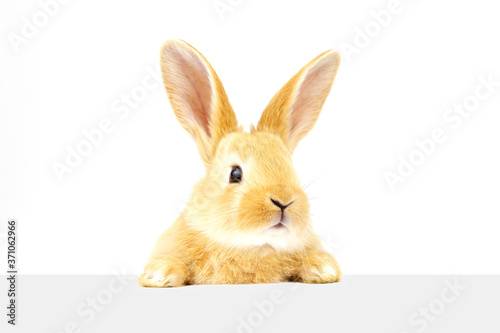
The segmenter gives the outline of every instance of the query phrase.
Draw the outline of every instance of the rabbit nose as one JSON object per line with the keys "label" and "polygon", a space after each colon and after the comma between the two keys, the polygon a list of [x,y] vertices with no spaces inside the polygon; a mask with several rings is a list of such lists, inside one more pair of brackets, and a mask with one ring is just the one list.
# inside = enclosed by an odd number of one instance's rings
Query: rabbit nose
{"label": "rabbit nose", "polygon": [[271,202],[279,208],[280,208],[282,212],[294,202],[292,201],[287,204],[286,205],[277,200],[275,200],[271,198]]}

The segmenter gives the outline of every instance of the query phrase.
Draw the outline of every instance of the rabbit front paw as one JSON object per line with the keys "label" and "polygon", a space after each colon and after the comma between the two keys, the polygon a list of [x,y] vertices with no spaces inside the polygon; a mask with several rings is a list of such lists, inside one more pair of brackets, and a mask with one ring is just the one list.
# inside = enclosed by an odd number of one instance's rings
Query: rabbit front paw
{"label": "rabbit front paw", "polygon": [[340,281],[342,274],[339,266],[334,257],[328,253],[324,252],[320,252],[305,256],[303,260],[302,265],[301,277],[303,282],[308,283],[331,283]]}
{"label": "rabbit front paw", "polygon": [[183,263],[176,259],[171,257],[164,257],[151,260],[146,266],[143,273],[139,276],[138,281],[139,284],[144,287],[176,287],[185,285],[186,277],[188,272],[187,268]]}

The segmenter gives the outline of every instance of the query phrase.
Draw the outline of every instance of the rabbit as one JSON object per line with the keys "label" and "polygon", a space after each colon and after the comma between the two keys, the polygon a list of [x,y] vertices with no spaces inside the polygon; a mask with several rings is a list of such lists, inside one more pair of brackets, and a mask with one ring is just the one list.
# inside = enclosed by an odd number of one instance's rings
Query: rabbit
{"label": "rabbit", "polygon": [[176,118],[194,140],[206,170],[205,176],[195,184],[186,207],[177,219],[159,238],[138,282],[143,287],[174,287],[199,284],[245,284],[296,281],[306,283],[331,283],[340,281],[342,274],[336,259],[323,249],[320,237],[313,231],[309,203],[292,163],[292,154],[300,140],[305,137],[315,124],[331,88],[340,63],[340,54],[334,50],[327,51],[314,58],[287,82],[272,99],[263,112],[257,126],[252,125],[249,132],[245,132],[238,122],[220,79],[202,54],[183,40],[167,40],[161,47],[160,59],[163,82]]}

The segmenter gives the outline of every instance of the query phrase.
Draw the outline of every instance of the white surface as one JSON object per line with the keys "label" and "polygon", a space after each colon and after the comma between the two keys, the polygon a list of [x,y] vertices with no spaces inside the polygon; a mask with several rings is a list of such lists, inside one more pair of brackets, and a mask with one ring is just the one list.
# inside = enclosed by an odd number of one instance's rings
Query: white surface
{"label": "white surface", "polygon": [[[226,333],[279,332],[350,332],[441,333],[498,332],[500,327],[498,320],[498,300],[500,293],[497,276],[452,276],[416,275],[394,276],[380,275],[346,276],[341,283],[315,285],[295,283],[244,285],[191,286],[179,288],[141,288],[135,282],[137,276],[119,275],[23,276],[20,282],[23,290],[19,293],[17,327],[13,327],[4,321],[0,322],[1,332],[54,332],[59,333],[86,332],[138,332],[149,331]],[[7,282],[5,276],[1,276],[0,287]]]}
{"label": "white surface", "polygon": [[[320,52],[353,42],[358,27],[362,29],[374,20],[370,12],[388,8],[389,1],[242,1],[221,20],[210,1],[189,2],[127,1],[69,1],[16,53],[9,42],[8,33],[20,33],[24,17],[31,17],[41,10],[38,1],[9,1],[0,4],[1,40],[0,91],[0,232],[5,232],[6,219],[16,217],[20,224],[20,269],[25,273],[109,273],[112,269],[125,267],[129,273],[139,273],[157,237],[177,216],[195,181],[202,176],[203,168],[194,144],[175,119],[162,87],[157,84],[129,114],[117,100],[137,88],[157,65],[160,43],[169,38],[182,38],[198,48],[216,68],[242,124],[256,122],[271,96],[297,71]],[[334,87],[317,125],[297,149],[294,157],[297,170],[305,185],[318,179],[308,187],[316,226],[347,274],[445,273],[500,273],[500,266],[492,264],[500,250],[498,239],[500,184],[500,130],[500,87],[455,129],[442,119],[446,110],[474,93],[482,74],[500,80],[498,32],[500,28],[496,3],[485,0],[470,2],[401,1],[401,9],[370,43],[350,58],[345,53]],[[393,192],[384,179],[384,172],[397,170],[399,154],[407,158],[416,148],[414,141],[429,138],[434,128],[444,128],[449,138]],[[99,146],[59,182],[51,166],[54,161],[64,162],[67,146],[74,147],[85,138],[81,131],[94,129],[107,117],[115,124]]]}

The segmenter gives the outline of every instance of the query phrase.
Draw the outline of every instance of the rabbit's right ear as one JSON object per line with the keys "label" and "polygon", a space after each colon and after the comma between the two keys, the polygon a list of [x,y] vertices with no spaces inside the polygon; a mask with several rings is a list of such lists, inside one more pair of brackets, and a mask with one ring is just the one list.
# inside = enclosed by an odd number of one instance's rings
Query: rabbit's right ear
{"label": "rabbit's right ear", "polygon": [[205,165],[210,163],[218,143],[224,135],[238,130],[238,124],[234,113],[221,82],[214,70],[202,54],[189,44],[181,40],[168,40],[162,45],[160,57],[162,75],[165,88],[177,119],[196,141],[200,154]]}

